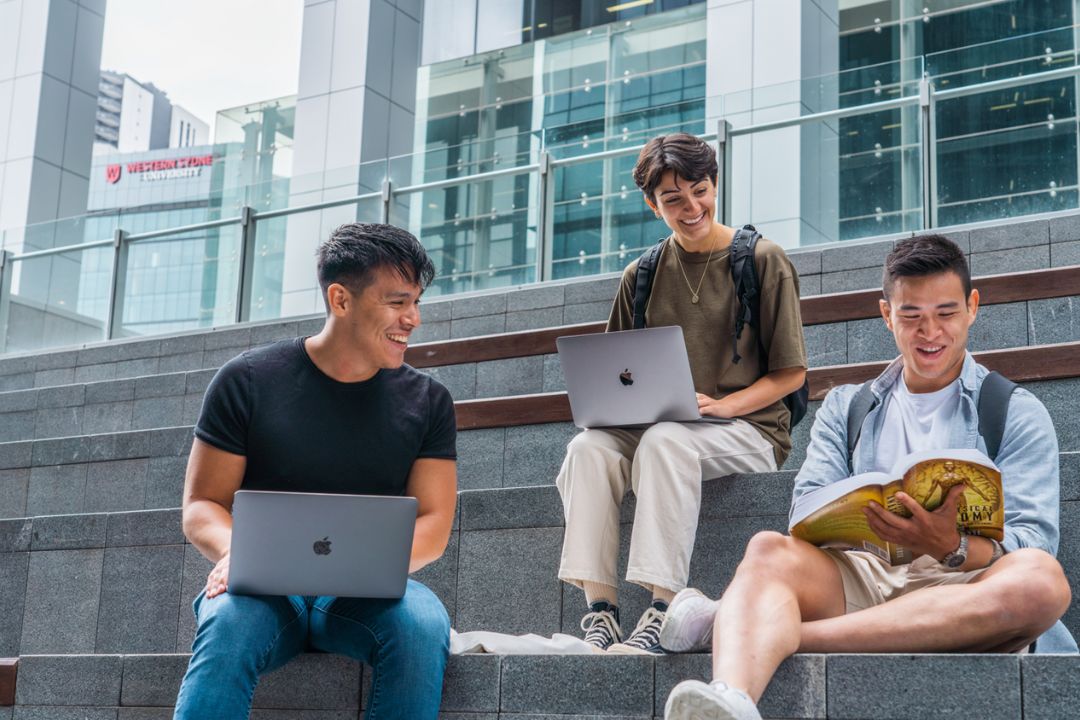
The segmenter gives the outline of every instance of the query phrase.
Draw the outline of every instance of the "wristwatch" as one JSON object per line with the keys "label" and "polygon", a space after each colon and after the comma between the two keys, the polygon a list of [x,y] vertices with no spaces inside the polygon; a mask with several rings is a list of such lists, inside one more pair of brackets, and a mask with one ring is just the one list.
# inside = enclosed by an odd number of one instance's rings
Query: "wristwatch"
{"label": "wristwatch", "polygon": [[998,540],[990,539],[992,546],[992,553],[987,565],[987,567],[991,565],[1005,555],[1005,551],[1002,545]]}
{"label": "wristwatch", "polygon": [[960,567],[967,561],[968,553],[968,536],[961,533],[959,545],[956,549],[946,554],[941,560],[941,564],[951,569],[956,569]]}

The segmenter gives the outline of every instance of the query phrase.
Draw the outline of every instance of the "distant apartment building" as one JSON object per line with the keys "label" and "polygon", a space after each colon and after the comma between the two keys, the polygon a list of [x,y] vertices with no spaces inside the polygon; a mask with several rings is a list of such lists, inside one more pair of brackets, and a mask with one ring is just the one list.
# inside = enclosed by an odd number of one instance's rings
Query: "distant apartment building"
{"label": "distant apartment building", "polygon": [[94,154],[143,152],[167,148],[190,147],[209,143],[209,125],[182,107],[171,103],[166,93],[151,83],[142,83],[129,75],[112,71],[101,71],[99,80],[94,143]]}

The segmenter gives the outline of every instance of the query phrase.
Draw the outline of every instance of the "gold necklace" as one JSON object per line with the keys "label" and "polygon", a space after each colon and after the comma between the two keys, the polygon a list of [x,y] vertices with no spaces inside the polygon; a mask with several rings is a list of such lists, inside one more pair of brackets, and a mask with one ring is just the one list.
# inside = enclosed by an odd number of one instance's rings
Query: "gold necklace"
{"label": "gold necklace", "polygon": [[[691,300],[693,304],[698,304],[700,297],[700,289],[707,272],[709,263],[716,248],[714,244],[710,251],[696,289],[691,284],[685,271],[678,249],[675,251],[677,260],[685,282],[691,293]],[[676,242],[673,238],[672,242]]]}

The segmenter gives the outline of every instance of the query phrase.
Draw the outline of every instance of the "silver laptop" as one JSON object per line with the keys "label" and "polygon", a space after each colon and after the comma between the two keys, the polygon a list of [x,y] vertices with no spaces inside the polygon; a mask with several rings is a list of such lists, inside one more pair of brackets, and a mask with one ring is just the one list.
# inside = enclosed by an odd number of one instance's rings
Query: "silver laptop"
{"label": "silver laptop", "polygon": [[417,511],[417,499],[409,497],[326,494],[240,490],[234,496],[228,591],[235,594],[296,595],[320,595],[369,598],[401,598],[405,590]]}
{"label": "silver laptop", "polygon": [[731,419],[702,416],[699,411],[682,330],[678,325],[617,332],[559,337],[556,342],[575,425],[584,428],[611,427],[641,427],[663,421],[730,423]]}

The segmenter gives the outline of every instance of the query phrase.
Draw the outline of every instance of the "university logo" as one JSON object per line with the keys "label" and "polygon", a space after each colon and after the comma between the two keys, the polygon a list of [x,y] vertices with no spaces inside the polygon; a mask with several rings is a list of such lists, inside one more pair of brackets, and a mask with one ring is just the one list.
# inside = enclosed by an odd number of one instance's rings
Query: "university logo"
{"label": "university logo", "polygon": [[121,176],[121,164],[111,164],[106,167],[106,178],[109,184],[113,184],[117,183]]}

